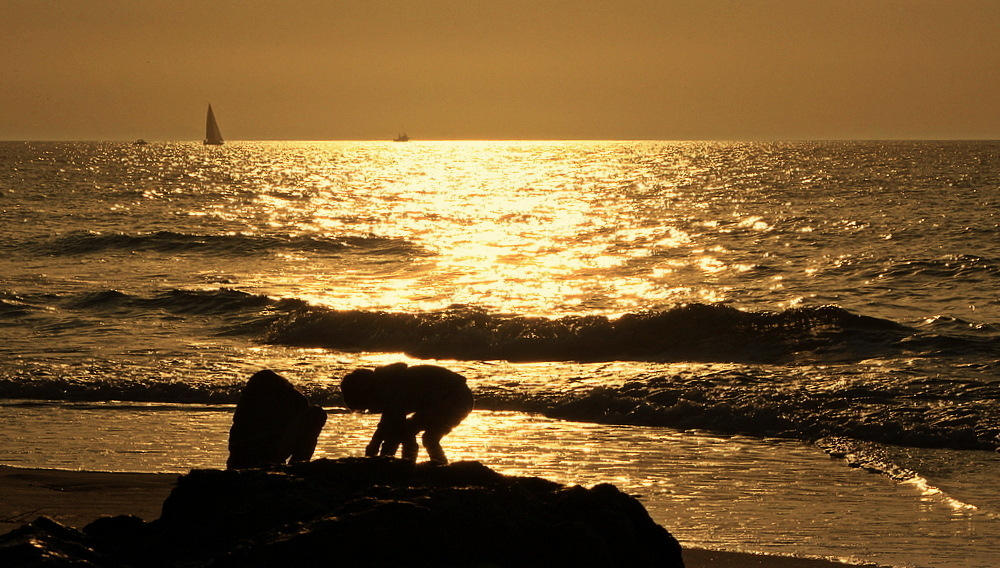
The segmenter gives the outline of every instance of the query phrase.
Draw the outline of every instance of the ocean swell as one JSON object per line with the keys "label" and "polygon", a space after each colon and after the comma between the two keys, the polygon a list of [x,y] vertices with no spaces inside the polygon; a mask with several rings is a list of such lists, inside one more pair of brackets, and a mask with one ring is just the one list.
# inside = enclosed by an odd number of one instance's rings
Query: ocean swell
{"label": "ocean swell", "polygon": [[942,258],[930,259],[915,259],[893,262],[876,273],[867,275],[871,277],[884,278],[913,278],[918,277],[943,282],[958,280],[989,280],[1000,277],[1000,265],[995,260],[974,255],[950,255]]}
{"label": "ocean swell", "polygon": [[109,289],[71,295],[20,296],[12,294],[0,295],[0,317],[16,323],[31,314],[88,313],[97,321],[145,316],[156,312],[203,316],[219,335],[243,336],[268,344],[349,352],[402,353],[418,358],[475,361],[547,362],[558,361],[590,362],[619,361],[798,364],[856,362],[871,359],[907,357],[941,357],[971,365],[1000,359],[1000,338],[995,327],[942,317],[929,320],[912,327],[884,319],[853,313],[835,306],[797,308],[776,312],[743,311],[726,305],[687,304],[665,310],[628,313],[616,318],[595,314],[549,318],[497,313],[466,306],[423,312],[396,312],[365,310],[340,310],[311,304],[294,297],[280,299],[227,288],[208,290],[168,289],[147,297]]}
{"label": "ocean swell", "polygon": [[402,352],[420,358],[473,360],[544,361],[610,361],[614,360],[787,362],[804,359],[851,360],[885,354],[913,331],[891,321],[854,314],[833,306],[794,309],[781,312],[748,312],[721,305],[690,304],[667,310],[626,314],[614,320],[603,316],[568,316],[555,319],[497,314],[465,308],[418,314],[360,311],[344,311],[304,306],[276,320],[264,334],[264,341],[275,344],[351,351]]}
{"label": "ocean swell", "polygon": [[59,256],[94,254],[108,251],[151,252],[170,254],[197,252],[202,254],[223,256],[264,254],[274,252],[302,252],[321,255],[340,254],[346,251],[361,249],[367,254],[391,254],[405,252],[412,254],[425,254],[412,244],[395,239],[371,236],[324,237],[301,235],[198,234],[164,231],[134,234],[120,233],[103,233],[91,231],[74,231],[54,239],[46,239],[31,244],[27,247],[34,253]]}
{"label": "ocean swell", "polygon": [[254,312],[273,307],[289,309],[293,306],[300,306],[302,302],[292,301],[277,301],[267,296],[251,294],[227,288],[222,288],[215,290],[188,290],[172,289],[161,292],[151,297],[142,297],[128,294],[115,290],[103,290],[79,295],[72,298],[66,303],[65,307],[76,310],[104,311],[122,309],[131,309],[140,311],[159,310],[176,314],[207,315],[225,316],[247,311]]}

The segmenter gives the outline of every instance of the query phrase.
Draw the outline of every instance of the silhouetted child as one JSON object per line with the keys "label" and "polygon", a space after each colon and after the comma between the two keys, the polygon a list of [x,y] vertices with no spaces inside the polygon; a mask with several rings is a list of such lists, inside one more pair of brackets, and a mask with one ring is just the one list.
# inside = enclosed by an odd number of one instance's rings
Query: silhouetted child
{"label": "silhouetted child", "polygon": [[416,462],[419,450],[415,436],[423,431],[422,441],[432,462],[447,465],[447,459],[439,441],[467,416],[473,408],[473,396],[463,376],[439,366],[427,365],[408,366],[403,362],[373,369],[358,369],[345,376],[340,385],[346,406],[353,410],[364,410],[383,414],[374,434],[366,449],[366,456],[394,456],[402,444],[402,458]]}
{"label": "silhouetted child", "polygon": [[229,440],[228,469],[252,468],[291,462],[308,461],[313,454],[319,435],[326,420],[326,413],[323,408],[309,404],[308,399],[288,381],[270,370],[263,370],[250,377],[239,398],[234,415]]}

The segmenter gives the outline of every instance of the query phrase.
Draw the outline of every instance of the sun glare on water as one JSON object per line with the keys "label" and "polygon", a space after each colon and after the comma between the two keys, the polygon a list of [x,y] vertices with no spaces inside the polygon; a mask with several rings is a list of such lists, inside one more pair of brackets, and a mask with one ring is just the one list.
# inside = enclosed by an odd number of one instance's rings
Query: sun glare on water
{"label": "sun glare on water", "polygon": [[[632,160],[628,145],[600,143],[480,142],[414,142],[403,144],[326,143],[309,146],[311,171],[306,172],[291,166],[304,160],[302,154],[289,155],[285,174],[261,184],[256,199],[257,229],[345,241],[345,248],[324,265],[304,265],[293,260],[286,263],[287,281],[296,297],[342,309],[375,305],[396,311],[434,310],[454,305],[470,305],[507,313],[550,315],[586,312],[612,314],[678,300],[678,291],[690,290],[676,282],[691,271],[703,275],[727,270],[725,263],[708,255],[688,260],[686,250],[694,240],[688,228],[662,214],[674,191],[645,178],[644,169]],[[644,219],[642,209],[654,208],[657,216]],[[683,272],[674,269],[677,262],[685,265]],[[373,239],[385,239],[371,249]]]}

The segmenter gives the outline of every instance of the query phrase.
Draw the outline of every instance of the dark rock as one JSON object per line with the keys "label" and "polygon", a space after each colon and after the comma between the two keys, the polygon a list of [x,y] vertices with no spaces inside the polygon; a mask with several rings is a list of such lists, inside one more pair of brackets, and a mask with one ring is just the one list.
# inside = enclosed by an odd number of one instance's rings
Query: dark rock
{"label": "dark rock", "polygon": [[0,537],[0,566],[14,568],[88,568],[113,566],[108,559],[94,549],[84,533],[45,517],[40,517],[29,523]]}
{"label": "dark rock", "polygon": [[308,399],[286,379],[269,370],[263,370],[251,376],[243,390],[237,403],[229,438],[229,455],[226,467],[233,469],[262,467],[269,465],[309,460],[314,452],[318,437],[326,419],[326,412],[320,407],[310,405]]}
{"label": "dark rock", "polygon": [[112,517],[102,517],[85,526],[83,532],[88,539],[87,543],[95,549],[101,551],[104,556],[116,559],[118,564],[133,565],[144,565],[145,551],[136,547],[136,543],[146,542],[152,533],[152,527],[141,518],[130,515],[121,515]]}
{"label": "dark rock", "polygon": [[478,566],[683,567],[680,544],[662,527],[656,524],[637,500],[607,483],[590,488],[564,486],[542,478],[504,476],[477,462],[459,462],[446,466],[387,458],[349,458],[310,462],[263,469],[231,470],[195,470],[180,478],[159,519],[145,524],[131,516],[101,519],[78,531],[64,527],[52,530],[36,541],[33,552],[58,551],[65,558],[78,559],[82,564],[5,563],[3,554],[18,543],[0,536],[0,566],[209,566],[213,567],[328,566]]}

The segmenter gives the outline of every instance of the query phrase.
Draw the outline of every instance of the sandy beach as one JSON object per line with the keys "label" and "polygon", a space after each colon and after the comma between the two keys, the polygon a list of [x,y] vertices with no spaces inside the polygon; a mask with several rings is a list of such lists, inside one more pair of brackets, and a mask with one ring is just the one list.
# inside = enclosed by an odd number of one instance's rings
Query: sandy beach
{"label": "sandy beach", "polygon": [[[178,476],[174,474],[99,472],[28,469],[0,466],[0,534],[6,533],[40,516],[45,516],[70,526],[82,527],[101,516],[134,515],[148,521],[159,517],[162,503],[169,494]],[[834,568],[846,565],[828,561],[713,551],[684,548],[684,557],[687,568],[701,568],[723,566],[734,568]]]}

